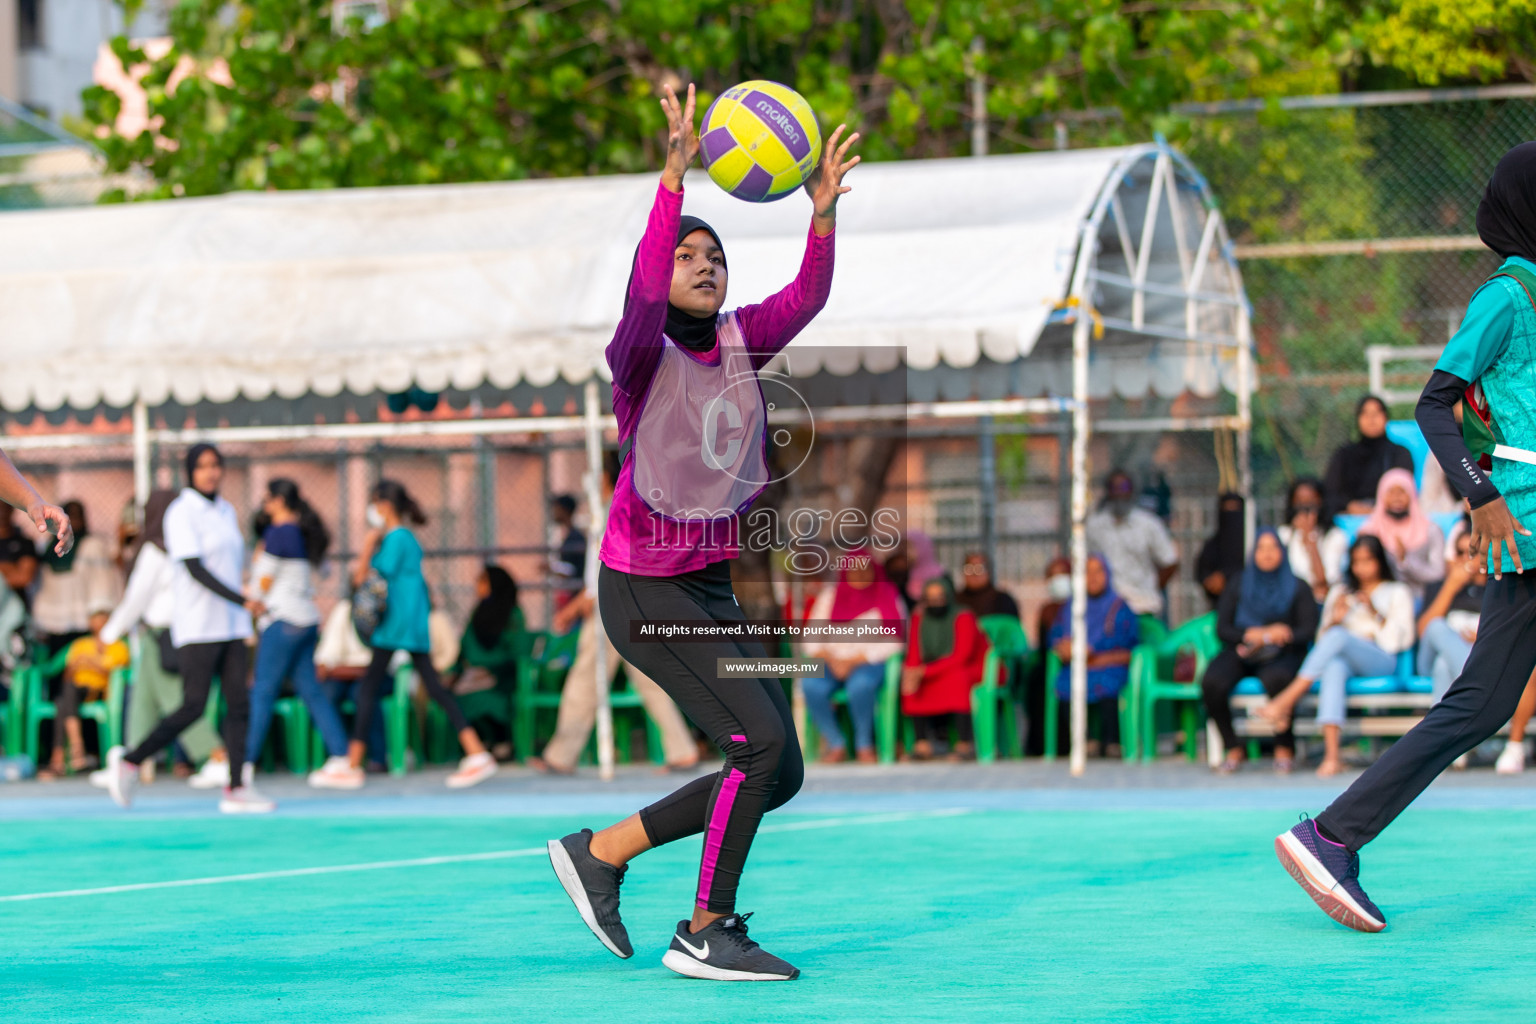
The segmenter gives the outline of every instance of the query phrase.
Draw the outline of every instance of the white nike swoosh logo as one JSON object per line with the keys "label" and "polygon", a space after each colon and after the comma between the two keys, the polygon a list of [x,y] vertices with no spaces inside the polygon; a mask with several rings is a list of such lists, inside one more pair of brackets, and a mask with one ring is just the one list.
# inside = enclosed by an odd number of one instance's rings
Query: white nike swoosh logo
{"label": "white nike swoosh logo", "polygon": [[703,943],[702,947],[694,947],[685,939],[681,936],[678,936],[678,941],[694,956],[701,961],[707,959],[709,952],[708,942]]}

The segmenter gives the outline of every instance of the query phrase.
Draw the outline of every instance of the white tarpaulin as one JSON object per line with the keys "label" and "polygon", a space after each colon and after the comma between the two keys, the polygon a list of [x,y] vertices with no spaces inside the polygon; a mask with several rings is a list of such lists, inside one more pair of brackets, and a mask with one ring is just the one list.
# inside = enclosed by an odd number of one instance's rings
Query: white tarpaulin
{"label": "white tarpaulin", "polygon": [[[414,383],[428,390],[580,381],[606,373],[602,353],[621,311],[623,289],[658,179],[645,175],[452,186],[265,193],[0,215],[0,404],[9,409],[199,402],[403,390]],[[848,177],[855,190],[841,203],[832,301],[804,334],[800,351],[849,346],[848,358],[819,359],[834,373],[891,369],[891,346],[904,346],[910,368],[971,367],[981,355],[1003,363],[1030,354],[1053,308],[1067,293],[1082,224],[1113,174],[1132,180],[1132,165],[1151,167],[1152,146],[996,157],[863,165]],[[802,256],[811,209],[803,194],[761,207],[734,200],[691,172],[685,210],[711,221],[725,240],[730,268],[728,307],[758,300],[792,280]]]}

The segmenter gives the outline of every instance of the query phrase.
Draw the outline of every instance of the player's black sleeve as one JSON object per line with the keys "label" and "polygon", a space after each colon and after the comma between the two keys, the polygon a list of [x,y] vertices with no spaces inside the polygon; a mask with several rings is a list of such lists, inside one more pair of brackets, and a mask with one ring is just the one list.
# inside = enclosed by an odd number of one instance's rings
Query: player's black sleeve
{"label": "player's black sleeve", "polygon": [[1468,448],[1454,414],[1454,407],[1462,398],[1469,383],[1453,374],[1435,369],[1417,404],[1415,417],[1429,447],[1442,468],[1449,485],[1475,509],[1502,496],[1499,491]]}
{"label": "player's black sleeve", "polygon": [[212,592],[230,602],[239,605],[244,606],[246,600],[244,596],[230,588],[216,578],[202,563],[199,557],[184,559],[183,563],[194,580]]}

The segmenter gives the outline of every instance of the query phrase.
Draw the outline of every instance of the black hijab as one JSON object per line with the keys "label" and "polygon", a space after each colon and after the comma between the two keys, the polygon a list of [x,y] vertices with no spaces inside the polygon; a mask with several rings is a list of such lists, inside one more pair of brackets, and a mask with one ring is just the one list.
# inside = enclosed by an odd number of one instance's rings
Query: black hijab
{"label": "black hijab", "polygon": [[[1393,441],[1384,433],[1378,437],[1368,438],[1362,435],[1337,449],[1329,466],[1325,488],[1326,520],[1344,511],[1350,500],[1374,500],[1377,486],[1382,475],[1388,470],[1395,467],[1412,469],[1411,453]],[[1354,412],[1357,425],[1360,414],[1368,404],[1377,404],[1386,413],[1385,403],[1378,396],[1366,395],[1359,400]]]}
{"label": "black hijab", "polygon": [[471,617],[470,626],[480,644],[486,648],[495,648],[510,625],[518,602],[518,588],[512,576],[505,570],[493,564],[486,564],[484,569],[489,585],[490,594],[476,605]]}
{"label": "black hijab", "polygon": [[[696,317],[676,307],[669,302],[665,330],[666,336],[675,343],[696,353],[703,353],[712,350],[716,343],[716,316]],[[705,230],[720,248],[722,265],[727,265],[722,242],[714,229],[701,219],[690,215],[683,215],[680,219],[679,227],[675,245],[680,245],[687,236],[697,230]],[[632,264],[631,283],[634,275],[634,264]],[[638,261],[638,246],[634,262]],[[628,292],[626,287],[626,308]]]}
{"label": "black hijab", "polygon": [[[1206,541],[1197,558],[1197,581],[1204,587],[1204,581],[1219,571],[1228,584],[1245,568],[1245,551],[1246,523],[1244,498],[1234,492],[1224,492],[1217,499],[1216,532]],[[1214,600],[1218,595],[1207,590],[1207,595]]]}
{"label": "black hijab", "polygon": [[1502,257],[1519,256],[1529,260],[1536,260],[1536,142],[1526,142],[1511,148],[1499,161],[1488,183],[1476,215],[1476,227],[1481,240]]}
{"label": "black hijab", "polygon": [[[216,457],[220,466],[224,464],[223,456],[214,445],[206,443],[198,443],[191,446],[187,452],[185,465],[187,477],[187,485],[195,490],[194,477],[194,472],[201,456],[205,452],[212,452]],[[217,494],[205,494],[198,492],[211,501]]]}

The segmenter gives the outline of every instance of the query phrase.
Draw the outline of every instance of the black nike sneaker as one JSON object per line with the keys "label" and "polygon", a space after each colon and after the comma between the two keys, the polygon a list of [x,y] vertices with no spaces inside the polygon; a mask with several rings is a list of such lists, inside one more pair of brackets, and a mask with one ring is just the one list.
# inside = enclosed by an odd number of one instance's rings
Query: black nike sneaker
{"label": "black nike sneaker", "polygon": [[690,933],[690,921],[680,921],[669,948],[663,958],[663,964],[675,972],[688,977],[724,981],[771,981],[794,980],[800,975],[798,969],[765,951],[748,937],[746,922],[751,913],[722,917],[696,933]]}
{"label": "black nike sneaker", "polygon": [[634,952],[619,913],[619,892],[627,867],[616,867],[598,859],[590,853],[591,829],[584,829],[559,840],[552,840],[547,843],[550,861],[559,880],[586,924],[608,949],[621,958],[630,958]]}

